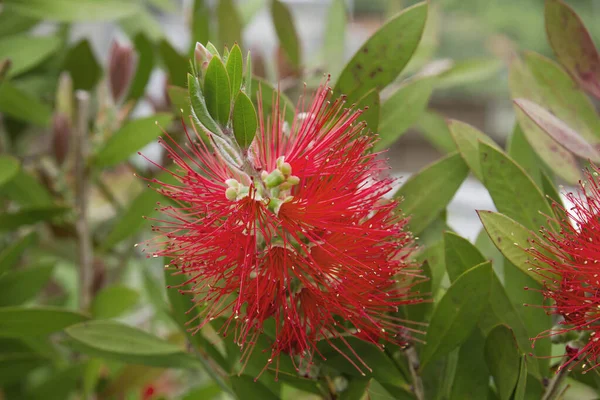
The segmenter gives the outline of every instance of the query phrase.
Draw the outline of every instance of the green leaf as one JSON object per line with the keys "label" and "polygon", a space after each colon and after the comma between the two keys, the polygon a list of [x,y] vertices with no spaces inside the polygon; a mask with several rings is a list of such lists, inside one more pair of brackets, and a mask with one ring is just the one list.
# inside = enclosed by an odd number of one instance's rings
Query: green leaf
{"label": "green leaf", "polygon": [[15,265],[19,260],[21,256],[37,239],[37,234],[34,232],[30,232],[7,247],[3,249],[0,253],[0,276],[5,272]]}
{"label": "green leaf", "polygon": [[207,43],[210,38],[210,18],[211,14],[209,10],[205,4],[204,5],[204,0],[194,0],[194,3],[192,11],[193,13],[191,21],[192,26],[191,29],[191,43],[195,48],[195,43]]}
{"label": "green leaf", "polygon": [[[576,83],[554,62],[540,55],[533,53],[526,53],[523,60],[515,59],[512,64],[510,70],[509,81],[511,92],[513,98],[525,98],[538,104],[549,111],[578,133],[593,145],[600,144],[600,120],[593,105],[584,93],[578,89]],[[527,139],[540,157],[550,169],[570,183],[576,183],[580,177],[580,171],[575,159],[567,150],[541,130],[522,110],[515,105],[515,109],[519,123]]]}
{"label": "green leaf", "polygon": [[183,394],[182,400],[204,400],[217,398],[217,396],[220,396],[222,392],[221,388],[217,385],[213,383],[208,383],[203,386],[191,388],[184,396]]}
{"label": "green leaf", "polygon": [[5,80],[0,82],[0,112],[6,115],[32,124],[38,126],[45,127],[49,125],[52,111],[49,107],[28,93],[18,88],[11,83]]}
{"label": "green leaf", "polygon": [[109,359],[127,363],[161,367],[188,368],[198,363],[192,357],[182,351],[180,347],[141,330],[111,320],[99,320],[80,323],[66,328],[65,332],[74,342],[70,344],[75,349],[91,356]]}
{"label": "green leaf", "polygon": [[569,5],[559,0],[546,0],[545,14],[546,30],[549,42],[558,60],[562,65],[579,83],[583,88],[596,97],[600,97],[600,57],[592,38],[581,19]]}
{"label": "green leaf", "polygon": [[333,81],[335,81],[335,76],[341,71],[345,59],[346,29],[347,20],[346,11],[346,6],[344,0],[332,0],[327,13],[327,18],[325,26],[325,30],[323,48],[323,55],[327,65],[329,73],[334,76]]}
{"label": "green leaf", "polygon": [[194,118],[195,123],[203,126],[211,132],[219,136],[223,135],[218,125],[209,113],[205,99],[198,79],[192,75],[188,73],[188,88],[192,114]]}
{"label": "green leaf", "polygon": [[236,43],[231,50],[228,58],[227,59],[226,67],[231,84],[231,92],[233,97],[240,89],[242,84],[243,70],[243,58],[240,47]]}
{"label": "green leaf", "polygon": [[0,155],[0,187],[2,186],[14,178],[18,173],[20,169],[20,164],[18,159],[9,155]]}
{"label": "green leaf", "polygon": [[240,146],[245,149],[249,147],[256,133],[258,126],[258,122],[257,115],[251,100],[245,93],[240,91],[237,96],[235,102],[232,117],[232,121],[235,138]]}
{"label": "green leaf", "polygon": [[301,50],[293,19],[288,7],[279,0],[272,0],[271,7],[271,13],[272,19],[279,42],[291,64],[296,67],[300,67],[300,52]]}
{"label": "green leaf", "polygon": [[153,14],[151,14],[149,10],[143,9],[135,15],[120,19],[119,26],[124,33],[130,37],[134,37],[140,34],[144,35],[154,43],[158,42],[165,37],[161,24]]}
{"label": "green leaf", "polygon": [[381,90],[395,79],[402,72],[418,45],[422,35],[427,15],[428,3],[421,3],[408,8],[385,24],[363,44],[343,70],[335,86],[335,95],[346,94],[350,103],[361,97],[370,90],[374,88]]}
{"label": "green leaf", "polygon": [[139,295],[137,291],[122,285],[112,285],[114,286],[103,287],[94,298],[91,305],[91,312],[93,317],[97,319],[108,319],[117,317],[127,312],[139,302]]}
{"label": "green leaf", "polygon": [[488,301],[492,279],[492,272],[491,263],[487,262],[472,268],[461,275],[450,287],[444,296],[438,303],[432,315],[425,340],[426,344],[423,348],[421,355],[421,371],[430,362],[447,354],[467,340],[476,324],[480,315]]}
{"label": "green leaf", "polygon": [[450,133],[445,119],[438,114],[430,110],[426,110],[422,114],[416,124],[416,127],[433,146],[443,153],[450,153],[456,151],[456,146]]}
{"label": "green leaf", "polygon": [[520,362],[519,374],[513,398],[513,400],[525,400],[526,388],[527,381],[528,377],[528,370],[527,365],[526,356],[522,356]]}
{"label": "green leaf", "polygon": [[476,58],[457,61],[447,70],[437,75],[436,88],[445,89],[457,86],[465,87],[468,84],[485,81],[497,75],[502,67],[502,63],[499,59],[481,58]]}
{"label": "green leaf", "polygon": [[206,106],[212,118],[223,125],[226,125],[229,119],[231,103],[231,93],[230,84],[227,71],[220,58],[215,56],[211,60],[206,71],[204,83],[204,91]]}
{"label": "green leaf", "polygon": [[470,125],[456,120],[448,120],[448,127],[455,143],[461,155],[475,176],[481,181],[483,181],[483,175],[480,164],[479,143],[481,142],[493,147],[499,149],[498,145],[489,137]]}
{"label": "green leaf", "polygon": [[11,10],[4,8],[0,14],[0,37],[9,36],[28,31],[28,30],[36,25],[40,22],[38,18],[33,18],[23,15],[17,13]]}
{"label": "green leaf", "polygon": [[286,112],[283,116],[286,121],[291,124],[294,118],[295,110],[294,103],[283,93],[274,88],[271,84],[266,81],[259,78],[252,78],[252,100],[256,106],[259,102],[259,93],[260,91],[262,103],[263,116],[271,116],[274,106],[278,100],[279,108],[281,113]]}
{"label": "green leaf", "polygon": [[48,378],[28,390],[28,399],[35,400],[63,400],[69,398],[71,393],[75,391],[83,374],[86,369],[86,363],[79,362],[70,365],[53,374]]}
{"label": "green leaf", "polygon": [[[416,296],[420,295],[426,298],[430,296],[430,294],[434,295],[435,291],[433,290],[434,280],[432,275],[432,271],[427,260],[422,265],[420,274],[428,279],[420,278],[415,278],[422,281],[413,287],[412,286],[411,292]],[[433,305],[431,302],[421,302],[423,303],[411,304],[406,305],[406,312],[408,319],[412,321],[423,322],[430,315]]]}
{"label": "green leaf", "polygon": [[127,97],[127,100],[140,98],[144,95],[146,86],[150,78],[151,73],[154,66],[154,50],[152,44],[143,33],[138,33],[133,40],[137,56],[137,67],[131,83]]}
{"label": "green leaf", "polygon": [[413,176],[394,194],[394,198],[403,198],[400,207],[405,215],[411,216],[409,225],[412,232],[418,234],[429,225],[448,204],[468,174],[468,168],[458,153],[453,153],[426,167]]}
{"label": "green leaf", "polygon": [[183,87],[186,83],[186,77],[188,70],[188,62],[187,58],[176,51],[166,39],[162,39],[159,45],[159,52],[168,72],[169,80],[171,84]]}
{"label": "green leaf", "polygon": [[8,72],[9,77],[23,73],[37,66],[58,50],[63,41],[57,36],[42,36],[20,35],[15,35],[4,38],[0,40],[0,60],[9,58],[11,62],[11,66]]}
{"label": "green leaf", "polygon": [[[339,400],[361,400],[369,387],[370,383],[370,379],[362,378],[364,379],[359,378],[355,379],[351,379],[348,383],[347,387],[339,394]],[[337,0],[333,1],[337,3]]]}
{"label": "green leaf", "polygon": [[13,200],[22,206],[48,206],[52,205],[54,201],[51,195],[45,187],[33,176],[21,168],[15,177],[0,188],[3,195]]}
{"label": "green leaf", "polygon": [[83,314],[62,308],[45,306],[41,307],[26,308],[24,307],[0,307],[0,337],[33,337],[44,336],[61,330],[69,326],[89,319],[89,317]]}
{"label": "green leaf", "polygon": [[75,90],[79,89],[89,91],[93,89],[98,83],[102,76],[102,69],[95,56],[88,40],[82,40],[68,51],[64,62],[63,69],[67,71],[73,80],[73,87]]}
{"label": "green leaf", "polygon": [[478,213],[482,223],[489,236],[501,253],[512,263],[522,271],[542,285],[544,278],[539,275],[532,270],[531,265],[532,257],[524,250],[530,247],[530,240],[541,241],[533,232],[517,222],[502,214],[489,211],[480,211]]}
{"label": "green leaf", "polygon": [[241,42],[242,38],[242,32],[243,24],[236,6],[233,0],[219,0],[217,8],[218,32],[219,43],[223,46],[233,47],[236,42]]}
{"label": "green leaf", "polygon": [[488,190],[498,211],[519,222],[528,228],[535,231],[546,224],[547,216],[552,216],[553,212],[540,190],[522,168],[500,150],[480,142],[479,146],[480,160],[484,184]]}
{"label": "green leaf", "polygon": [[485,339],[479,330],[473,330],[469,338],[463,344],[460,348],[458,358],[455,375],[450,394],[449,400],[475,400],[486,399],[489,386],[489,371],[485,359],[484,353]]}
{"label": "green leaf", "polygon": [[35,297],[40,292],[50,279],[53,271],[54,265],[44,265],[46,266],[32,267],[8,272],[0,276],[0,307],[19,305]]}
{"label": "green leaf", "polygon": [[486,260],[476,247],[473,245],[466,239],[453,232],[445,232],[444,235],[445,257],[446,268],[451,282],[453,282],[462,274],[471,268],[485,262]]}
{"label": "green leaf", "polygon": [[514,335],[510,327],[503,325],[498,325],[487,335],[485,346],[485,358],[489,369],[494,379],[500,400],[510,400],[512,394],[518,381],[521,362],[521,355],[518,350]]}
{"label": "green leaf", "polygon": [[381,122],[379,130],[379,136],[380,140],[375,144],[375,152],[388,147],[392,144],[410,128],[419,118],[426,108],[433,89],[434,78],[414,79],[401,87],[383,103],[381,114]]}
{"label": "green leaf", "polygon": [[5,231],[12,231],[24,225],[31,225],[43,221],[50,220],[63,215],[72,209],[68,207],[58,206],[49,206],[47,207],[34,207],[24,208],[15,212],[8,212],[0,215],[0,232]]}
{"label": "green leaf", "polygon": [[547,110],[535,103],[525,99],[515,99],[514,102],[536,125],[567,149],[576,155],[585,159],[588,159],[594,162],[600,162],[600,153],[589,143],[575,131],[565,123]]}
{"label": "green leaf", "polygon": [[165,127],[172,121],[172,115],[169,113],[158,113],[153,116],[130,121],[126,123],[110,137],[103,147],[100,148],[94,158],[94,163],[96,167],[105,167],[114,166],[128,159],[131,155],[156,139],[162,134],[161,127]]}
{"label": "green leaf", "polygon": [[254,92],[252,90],[252,78],[253,74],[252,69],[252,63],[250,50],[247,54],[246,59],[246,67],[242,90],[243,90],[246,94],[254,96]]}
{"label": "green leaf", "polygon": [[230,377],[232,387],[235,394],[241,399],[247,398],[250,399],[278,400],[279,398],[265,386],[261,382],[256,382],[254,378],[247,375],[240,375]]}
{"label": "green leaf", "polygon": [[536,153],[527,140],[523,132],[518,123],[517,123],[508,139],[507,146],[507,154],[519,165],[520,165],[539,187],[541,187],[542,183],[541,177],[544,165]]}
{"label": "green leaf", "polygon": [[64,22],[106,21],[119,19],[134,14],[140,10],[140,5],[135,2],[125,2],[118,0],[104,0],[100,1],[94,0],[4,0],[3,4],[6,10],[43,20],[50,20]]}
{"label": "green leaf", "polygon": [[379,123],[381,114],[380,105],[380,94],[376,89],[372,89],[357,101],[356,105],[356,109],[364,111],[356,121],[365,121],[367,124],[367,130],[374,133],[378,132]]}

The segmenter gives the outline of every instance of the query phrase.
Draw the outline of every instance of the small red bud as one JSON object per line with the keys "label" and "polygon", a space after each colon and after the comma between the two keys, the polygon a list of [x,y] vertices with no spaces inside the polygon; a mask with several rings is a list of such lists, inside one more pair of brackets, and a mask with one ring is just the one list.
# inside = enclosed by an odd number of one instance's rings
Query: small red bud
{"label": "small red bud", "polygon": [[113,100],[115,103],[119,102],[126,91],[128,89],[132,79],[136,62],[136,58],[131,46],[119,44],[116,40],[112,46],[109,58],[109,81],[110,89]]}

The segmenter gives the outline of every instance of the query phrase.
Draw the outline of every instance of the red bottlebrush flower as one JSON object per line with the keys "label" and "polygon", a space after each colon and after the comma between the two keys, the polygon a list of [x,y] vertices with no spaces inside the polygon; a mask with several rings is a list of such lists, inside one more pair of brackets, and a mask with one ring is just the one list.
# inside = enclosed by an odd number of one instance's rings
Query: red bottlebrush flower
{"label": "red bottlebrush flower", "polygon": [[160,208],[167,219],[154,228],[165,240],[153,256],[170,257],[178,272],[189,277],[195,301],[207,305],[202,309],[199,329],[207,322],[219,317],[225,318],[222,334],[235,327],[235,342],[245,349],[243,358],[248,356],[267,319],[273,318],[275,327],[269,364],[283,352],[310,363],[320,341],[324,339],[344,355],[344,350],[330,342],[337,337],[353,353],[344,337],[355,336],[380,346],[381,339],[403,344],[413,329],[397,316],[398,306],[422,301],[410,290],[419,280],[418,269],[409,259],[414,249],[412,235],[404,230],[408,220],[397,215],[397,202],[382,198],[391,190],[393,180],[382,176],[389,167],[371,151],[375,138],[364,133],[365,124],[356,120],[362,112],[345,109],[343,98],[330,102],[331,89],[325,86],[318,90],[310,107],[306,111],[300,106],[291,127],[287,126],[277,108],[266,122],[259,103],[260,124],[256,137],[247,151],[239,151],[240,164],[235,166],[235,158],[210,150],[202,140],[190,140],[186,148],[179,146],[167,135],[162,144],[179,169],[172,173],[180,183],[176,185],[161,183],[157,190],[180,205]]}
{"label": "red bottlebrush flower", "polygon": [[555,204],[566,217],[560,224],[559,232],[542,231],[545,240],[528,250],[536,257],[534,263],[542,275],[548,278],[542,291],[545,297],[553,300],[554,304],[549,307],[549,311],[562,317],[560,323],[564,328],[553,330],[549,333],[542,333],[539,337],[552,335],[577,334],[581,343],[567,346],[567,354],[570,358],[559,368],[572,367],[586,360],[590,365],[583,368],[591,369],[600,365],[600,184],[597,179],[599,168],[593,167],[592,171],[586,171],[586,181],[580,182],[580,189],[575,193],[568,193],[567,198],[574,206],[566,211],[562,206]]}

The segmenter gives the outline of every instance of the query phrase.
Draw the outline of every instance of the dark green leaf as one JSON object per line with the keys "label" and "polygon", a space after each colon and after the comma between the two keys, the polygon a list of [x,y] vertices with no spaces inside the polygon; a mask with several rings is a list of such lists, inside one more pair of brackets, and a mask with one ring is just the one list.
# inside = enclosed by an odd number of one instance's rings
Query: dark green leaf
{"label": "dark green leaf", "polygon": [[478,320],[481,313],[488,302],[493,273],[490,262],[486,262],[472,268],[461,275],[450,287],[444,296],[437,305],[432,315],[425,340],[426,344],[421,354],[421,369],[425,368],[428,363],[447,354],[460,345],[469,337]]}
{"label": "dark green leaf", "polygon": [[510,399],[518,380],[521,361],[521,355],[518,350],[514,335],[510,327],[503,325],[498,325],[487,335],[485,346],[485,358],[489,369],[494,379],[500,400],[510,400]]}
{"label": "dark green leaf", "polygon": [[278,400],[280,396],[277,396],[261,383],[260,382],[256,382],[254,378],[247,375],[240,375],[238,376],[232,376],[230,379],[234,393],[241,399],[247,398],[250,399]]}
{"label": "dark green leaf", "polygon": [[30,232],[7,247],[3,249],[0,253],[0,276],[16,264],[21,256],[25,251],[29,247],[37,240],[37,234],[34,232]]}
{"label": "dark green leaf", "polygon": [[563,66],[579,83],[583,88],[595,96],[600,98],[600,57],[590,34],[584,25],[581,19],[569,5],[559,0],[546,0],[545,14],[546,30],[549,41],[558,60]]}
{"label": "dark green leaf", "polygon": [[90,319],[86,315],[56,307],[36,307],[32,308],[18,307],[2,307],[0,310],[0,337],[15,337],[44,336],[63,329],[69,326]]}
{"label": "dark green leaf", "polygon": [[5,59],[10,59],[11,65],[7,75],[10,76],[18,75],[31,69],[38,65],[59,49],[63,41],[58,36],[42,36],[20,35],[15,35],[4,38],[0,40],[0,60]]}
{"label": "dark green leaf", "polygon": [[101,1],[93,0],[4,0],[4,7],[8,10],[24,15],[44,20],[50,20],[66,22],[99,21],[115,20],[130,15],[134,14],[140,10],[140,5],[135,2],[125,2],[118,0],[103,0]]}
{"label": "dark green leaf", "polygon": [[454,380],[452,386],[449,398],[451,400],[475,400],[486,399],[489,386],[489,371],[485,359],[484,353],[485,339],[479,330],[473,330],[469,338],[460,347]]}
{"label": "dark green leaf", "polygon": [[28,392],[28,399],[35,400],[63,400],[69,398],[71,393],[74,392],[78,385],[80,379],[86,369],[86,363],[75,363],[55,373],[40,383],[31,388]]}
{"label": "dark green leaf", "polygon": [[195,123],[203,126],[211,132],[217,134],[218,136],[222,136],[222,132],[218,125],[209,113],[205,99],[199,82],[197,78],[190,74],[188,74],[188,85],[189,97],[191,104],[191,109],[194,120]]}
{"label": "dark green leaf", "polygon": [[448,120],[448,126],[453,139],[461,155],[475,176],[481,181],[483,181],[483,175],[480,164],[479,141],[495,148],[499,148],[497,144],[489,137],[470,125],[456,120]]}
{"label": "dark green leaf", "polygon": [[135,48],[138,57],[137,62],[137,67],[131,83],[127,97],[127,100],[140,98],[144,95],[146,86],[150,78],[151,73],[154,66],[154,52],[152,44],[144,34],[140,33],[135,36],[134,41]]}
{"label": "dark green leaf", "polygon": [[527,365],[526,356],[522,356],[520,361],[519,374],[513,398],[513,400],[525,400],[526,388],[527,381],[528,377],[528,370]]}
{"label": "dark green leaf", "polygon": [[450,153],[456,151],[456,146],[451,135],[446,122],[444,118],[431,110],[425,110],[417,122],[416,127],[431,144],[440,151],[444,153]]}
{"label": "dark green leaf", "polygon": [[165,130],[172,119],[172,115],[168,113],[158,113],[153,116],[130,121],[124,124],[118,131],[114,132],[107,142],[98,151],[94,158],[94,164],[98,167],[104,167],[113,166],[125,161],[134,153],[158,138],[162,133],[161,128]]}
{"label": "dark green leaf", "polygon": [[15,212],[8,212],[0,215],[0,232],[5,231],[12,231],[24,225],[31,225],[43,221],[51,220],[64,214],[71,210],[70,208],[61,206],[50,206],[48,207],[35,207],[25,208]]}
{"label": "dark green leaf", "polygon": [[237,42],[241,42],[242,36],[242,21],[236,6],[233,0],[220,0],[217,7],[218,35],[219,41],[222,46],[232,47]]}
{"label": "dark green leaf", "polygon": [[4,8],[0,14],[0,37],[18,34],[27,31],[31,28],[39,23],[39,18],[34,18],[14,12],[14,11]]}
{"label": "dark green leaf", "polygon": [[231,83],[231,90],[232,96],[235,96],[240,89],[242,84],[243,70],[243,58],[240,47],[236,44],[232,48],[228,58],[227,59],[226,67],[228,74],[229,79]]}
{"label": "dark green leaf", "polygon": [[411,219],[409,225],[412,232],[418,234],[431,223],[450,201],[468,174],[468,168],[458,153],[453,153],[423,169],[413,176],[395,193],[394,197],[404,199],[399,205],[405,215],[410,215]]}
{"label": "dark green leaf", "polygon": [[258,126],[258,122],[257,115],[251,100],[245,93],[240,91],[236,98],[232,116],[232,123],[235,137],[239,145],[243,148],[248,148],[252,142],[256,133]]}
{"label": "dark green leaf", "polygon": [[97,319],[106,319],[118,317],[128,311],[137,304],[139,300],[139,296],[138,292],[128,287],[120,285],[114,285],[103,288],[94,298],[91,305],[91,312],[93,317]]}
{"label": "dark green leaf", "polygon": [[69,327],[65,329],[66,334],[74,341],[71,345],[75,349],[91,356],[115,360],[127,363],[137,364],[160,367],[188,368],[197,365],[197,361],[187,354],[183,352],[179,346],[168,342],[141,330],[111,320],[101,320],[81,323]]}
{"label": "dark green leaf", "polygon": [[452,232],[444,232],[445,258],[446,269],[451,282],[453,282],[462,274],[471,268],[486,261],[482,254],[466,239]]}
{"label": "dark green leaf", "polygon": [[102,73],[102,69],[95,56],[88,40],[82,40],[68,51],[66,56],[63,67],[69,74],[73,81],[73,87],[75,90],[79,89],[89,91],[93,89],[100,80]]}
{"label": "dark green leaf", "polygon": [[345,61],[346,27],[347,20],[346,11],[346,6],[344,0],[333,0],[328,10],[327,19],[325,26],[324,42],[323,46],[324,56],[328,69],[329,73],[337,76],[337,73],[341,71]]}
{"label": "dark green leaf", "polygon": [[[421,282],[413,287],[410,292],[420,297],[427,298],[436,292],[433,289],[434,280],[432,275],[432,271],[427,261],[422,264],[420,274],[427,278],[416,278],[416,280],[420,280]],[[433,307],[432,302],[424,302],[420,303],[406,305],[406,312],[409,320],[413,321],[422,322],[428,317]]]}
{"label": "dark green leaf", "polygon": [[186,78],[188,71],[188,61],[186,57],[178,53],[170,44],[166,39],[162,39],[159,45],[159,52],[168,72],[169,82],[174,85],[183,87],[186,83]]}
{"label": "dark green leaf", "polygon": [[33,176],[24,170],[22,168],[13,179],[4,185],[0,190],[2,194],[18,203],[22,206],[30,206],[34,207],[41,206],[49,206],[53,204],[53,198],[47,189]]}
{"label": "dark green leaf", "polygon": [[343,70],[335,86],[335,94],[347,94],[349,102],[353,102],[373,88],[382,89],[394,80],[402,71],[410,59],[421,38],[425,24],[428,7],[426,3],[421,3],[407,9],[389,21],[382,27],[363,44]]}
{"label": "dark green leaf", "polygon": [[378,132],[379,123],[381,114],[380,97],[379,93],[375,88],[367,93],[357,101],[356,109],[364,111],[356,121],[365,121],[367,124],[367,130],[374,133]]}
{"label": "dark green leaf", "polygon": [[204,94],[207,108],[213,119],[225,126],[229,119],[231,103],[231,93],[230,84],[227,71],[220,58],[215,56],[211,60],[206,71],[204,83]]}
{"label": "dark green leaf", "polygon": [[5,80],[0,82],[0,112],[17,119],[39,126],[44,127],[49,125],[51,116],[51,109],[46,105],[28,93],[18,88],[11,83]]}
{"label": "dark green leaf", "polygon": [[217,385],[213,383],[209,383],[201,387],[195,387],[191,389],[184,395],[183,394],[182,400],[207,400],[217,398],[222,392],[221,388]]}
{"label": "dark green leaf", "polygon": [[347,386],[339,395],[339,400],[361,400],[369,386],[370,382],[370,379],[364,378],[356,378],[350,380]]}
{"label": "dark green leaf", "polygon": [[32,267],[8,272],[0,276],[0,307],[19,305],[35,297],[43,288],[51,277],[53,271],[54,265],[44,265],[46,266]]}
{"label": "dark green leaf", "polygon": [[381,122],[379,130],[379,135],[380,139],[375,146],[376,151],[389,147],[417,121],[426,108],[433,89],[434,78],[415,79],[401,87],[383,103],[381,114]]}
{"label": "dark green leaf", "polygon": [[286,5],[279,0],[272,0],[271,9],[272,20],[281,46],[292,65],[296,67],[300,66],[300,52],[301,50],[297,34],[292,16]]}
{"label": "dark green leaf", "polygon": [[501,151],[484,143],[480,142],[479,147],[481,165],[484,184],[488,190],[498,211],[515,220],[532,230],[537,230],[546,224],[547,216],[552,216],[553,212],[540,190],[522,168]]}
{"label": "dark green leaf", "polygon": [[18,173],[20,169],[20,165],[19,160],[9,155],[0,155],[0,186],[2,186],[14,178]]}

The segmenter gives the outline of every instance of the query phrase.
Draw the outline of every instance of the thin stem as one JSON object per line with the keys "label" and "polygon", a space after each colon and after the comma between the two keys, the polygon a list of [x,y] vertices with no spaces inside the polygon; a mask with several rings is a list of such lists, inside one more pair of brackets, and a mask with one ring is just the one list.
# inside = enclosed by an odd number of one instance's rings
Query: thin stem
{"label": "thin stem", "polygon": [[571,360],[570,356],[566,356],[561,363],[561,367],[559,369],[548,383],[546,390],[541,400],[553,400],[558,399],[563,391],[563,384],[569,373],[569,369],[565,363]]}
{"label": "thin stem", "polygon": [[75,179],[75,202],[77,217],[76,228],[78,243],[79,275],[79,305],[82,310],[86,310],[90,305],[93,275],[93,250],[91,236],[87,217],[88,199],[88,176],[86,164],[88,140],[89,94],[83,91],[76,91],[77,111],[77,118],[74,138],[75,156],[75,163],[74,167]]}
{"label": "thin stem", "polygon": [[417,372],[420,367],[420,362],[415,347],[410,345],[404,349],[404,353],[408,360],[409,369],[411,374],[412,380],[412,389],[415,396],[418,400],[425,400],[424,389],[422,381],[420,376]]}

